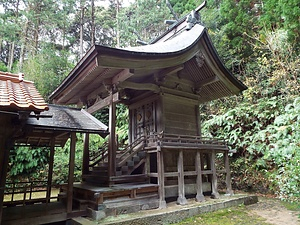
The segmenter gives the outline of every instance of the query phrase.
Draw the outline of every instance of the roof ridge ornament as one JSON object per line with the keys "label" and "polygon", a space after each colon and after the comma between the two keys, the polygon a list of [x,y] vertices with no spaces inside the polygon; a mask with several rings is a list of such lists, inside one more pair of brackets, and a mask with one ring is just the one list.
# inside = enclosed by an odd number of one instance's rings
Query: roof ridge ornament
{"label": "roof ridge ornament", "polygon": [[191,13],[186,16],[186,21],[187,23],[186,30],[190,30],[194,25],[200,22],[200,16],[199,11],[205,7],[206,5],[206,1],[205,1],[200,5],[196,8],[197,9],[191,11]]}

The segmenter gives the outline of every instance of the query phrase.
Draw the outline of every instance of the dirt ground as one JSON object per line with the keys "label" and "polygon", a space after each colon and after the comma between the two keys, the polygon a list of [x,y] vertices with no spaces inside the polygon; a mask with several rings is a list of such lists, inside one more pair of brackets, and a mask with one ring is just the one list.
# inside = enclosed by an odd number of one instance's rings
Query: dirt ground
{"label": "dirt ground", "polygon": [[267,220],[265,222],[275,225],[300,225],[299,211],[291,211],[287,209],[281,204],[279,200],[267,198],[259,198],[259,202],[255,204],[247,206],[246,207],[249,211],[249,215],[254,216],[258,216],[262,217]]}

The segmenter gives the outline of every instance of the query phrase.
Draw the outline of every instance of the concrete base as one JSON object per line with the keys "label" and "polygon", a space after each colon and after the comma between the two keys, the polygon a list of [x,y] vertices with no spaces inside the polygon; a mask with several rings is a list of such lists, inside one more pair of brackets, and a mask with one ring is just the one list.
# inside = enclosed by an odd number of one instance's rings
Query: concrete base
{"label": "concrete base", "polygon": [[199,203],[193,200],[189,199],[188,204],[184,206],[176,205],[169,205],[175,203],[169,203],[166,209],[158,209],[143,211],[131,214],[112,217],[108,217],[102,220],[97,222],[103,225],[113,225],[111,224],[120,225],[145,224],[145,225],[156,224],[158,225],[163,224],[168,224],[180,222],[184,219],[197,215],[208,212],[217,211],[215,210],[236,206],[243,204],[247,205],[249,204],[253,204],[258,202],[258,198],[254,195],[250,196],[242,195],[236,195],[232,197],[225,196],[221,195],[219,199],[213,199],[207,198],[205,202]]}

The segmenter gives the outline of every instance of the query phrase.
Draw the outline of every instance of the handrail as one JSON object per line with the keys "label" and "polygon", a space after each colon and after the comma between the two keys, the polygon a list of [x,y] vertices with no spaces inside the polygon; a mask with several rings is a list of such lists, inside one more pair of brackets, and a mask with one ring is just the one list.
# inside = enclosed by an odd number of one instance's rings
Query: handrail
{"label": "handrail", "polygon": [[150,137],[148,138],[147,139],[149,145],[151,142],[156,142],[161,145],[162,144],[166,144],[170,143],[174,144],[176,143],[189,145],[187,144],[195,145],[193,144],[200,145],[208,144],[212,145],[225,146],[227,145],[226,141],[222,139],[206,137],[201,136],[187,135],[172,134],[160,133],[154,133],[148,136]]}
{"label": "handrail", "polygon": [[104,161],[108,156],[108,142],[106,142],[99,148],[97,149],[99,150],[92,152],[95,154],[91,154],[90,157],[89,161],[90,161],[89,167],[93,167],[99,163],[100,161]]}
{"label": "handrail", "polygon": [[[47,202],[51,200],[49,199],[55,199],[58,197],[56,196],[47,196],[47,194],[51,187],[55,187],[57,185],[48,185],[47,181],[31,181],[27,182],[10,182],[6,183],[6,186],[4,190],[4,195],[6,196],[10,196],[10,199],[4,201],[4,205],[8,205],[19,204],[25,205],[28,202]],[[45,197],[35,197],[34,198],[33,193],[45,193]]]}
{"label": "handrail", "polygon": [[[145,140],[146,140],[145,136],[141,136],[133,142],[127,146],[126,147],[122,153],[119,158],[120,160],[117,165],[119,167],[123,166],[126,162],[129,159],[138,152],[142,150],[144,146]],[[139,147],[137,146],[142,145]]]}

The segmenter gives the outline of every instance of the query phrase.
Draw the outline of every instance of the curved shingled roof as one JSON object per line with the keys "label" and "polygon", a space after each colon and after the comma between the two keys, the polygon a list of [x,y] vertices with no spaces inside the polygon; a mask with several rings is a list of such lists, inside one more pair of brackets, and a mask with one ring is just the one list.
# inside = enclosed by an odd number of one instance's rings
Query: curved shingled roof
{"label": "curved shingled roof", "polygon": [[31,111],[40,112],[49,109],[46,103],[35,87],[33,82],[24,80],[24,74],[14,74],[6,72],[0,72],[0,110],[15,111]]}
{"label": "curved shingled roof", "polygon": [[156,93],[169,93],[180,96],[194,99],[201,103],[227,96],[237,94],[246,89],[246,86],[236,79],[224,66],[210,40],[206,28],[201,25],[197,22],[192,23],[187,20],[182,20],[153,43],[145,46],[131,47],[124,49],[107,47],[99,45],[93,46],[80,61],[58,88],[51,94],[50,99],[59,104],[78,104],[82,103],[90,105],[108,96],[107,85],[114,86],[118,91],[123,90],[124,95],[127,100],[144,92],[148,91],[152,91]]}

